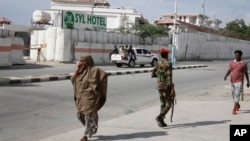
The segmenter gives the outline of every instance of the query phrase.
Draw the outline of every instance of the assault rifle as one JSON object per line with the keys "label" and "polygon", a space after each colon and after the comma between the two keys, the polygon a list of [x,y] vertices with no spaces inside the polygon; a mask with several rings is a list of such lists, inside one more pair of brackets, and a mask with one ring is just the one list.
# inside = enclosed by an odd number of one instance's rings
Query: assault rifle
{"label": "assault rifle", "polygon": [[171,114],[170,121],[173,122],[172,118],[173,119],[174,110],[174,106],[176,102],[176,99],[174,98],[172,98],[171,103]]}

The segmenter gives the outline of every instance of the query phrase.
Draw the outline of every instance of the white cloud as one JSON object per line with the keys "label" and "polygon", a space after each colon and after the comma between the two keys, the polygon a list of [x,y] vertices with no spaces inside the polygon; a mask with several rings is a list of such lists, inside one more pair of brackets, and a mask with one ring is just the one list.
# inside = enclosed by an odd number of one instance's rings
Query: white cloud
{"label": "white cloud", "polygon": [[249,12],[245,14],[245,19],[244,17],[245,21],[244,19],[246,25],[249,26],[250,24],[250,12]]}

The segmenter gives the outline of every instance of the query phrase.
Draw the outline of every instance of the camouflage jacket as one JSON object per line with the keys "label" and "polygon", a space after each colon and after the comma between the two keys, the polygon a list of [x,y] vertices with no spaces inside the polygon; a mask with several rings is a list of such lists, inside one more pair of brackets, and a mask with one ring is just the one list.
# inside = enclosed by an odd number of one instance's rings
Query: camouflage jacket
{"label": "camouflage jacket", "polygon": [[154,77],[157,78],[157,88],[160,89],[167,89],[168,86],[171,86],[172,82],[172,63],[166,60],[167,59],[163,59],[159,61],[155,64],[155,65],[151,75],[154,79]]}

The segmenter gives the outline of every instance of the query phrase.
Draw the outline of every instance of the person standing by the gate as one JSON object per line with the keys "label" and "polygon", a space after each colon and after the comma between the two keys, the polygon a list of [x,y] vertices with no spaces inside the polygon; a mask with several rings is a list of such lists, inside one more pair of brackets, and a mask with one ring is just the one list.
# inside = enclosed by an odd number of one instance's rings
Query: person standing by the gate
{"label": "person standing by the gate", "polygon": [[160,109],[160,113],[156,118],[156,120],[158,124],[160,127],[164,127],[168,125],[164,122],[165,115],[167,114],[171,107],[173,103],[173,100],[175,96],[174,93],[172,93],[174,90],[172,80],[172,63],[168,61],[168,55],[169,51],[167,49],[163,48],[160,49],[160,55],[161,53],[162,60],[158,61],[155,65],[151,75],[154,79],[155,76],[157,79],[157,87],[159,94],[161,105]]}
{"label": "person standing by the gate", "polygon": [[102,108],[106,101],[107,89],[107,84],[108,76],[106,72],[101,69],[94,66],[94,62],[92,57],[89,55],[87,55],[80,58],[80,62],[81,63],[77,64],[77,68],[75,72],[72,76],[71,79],[74,89],[74,99],[76,107],[78,111],[77,116],[78,118],[86,128],[84,134],[83,139],[82,137],[81,141],[87,141],[87,136],[91,137],[91,136],[97,132],[98,126],[98,114],[97,112]]}
{"label": "person standing by the gate", "polygon": [[234,116],[239,109],[240,109],[240,105],[239,103],[241,90],[243,89],[244,75],[245,75],[247,82],[247,87],[249,87],[249,79],[248,70],[246,62],[244,62],[241,58],[243,54],[241,50],[237,50],[233,53],[235,54],[235,59],[230,62],[229,65],[228,70],[224,78],[225,82],[226,80],[228,75],[231,74],[231,83],[232,93],[234,104],[232,112],[232,113]]}
{"label": "person standing by the gate", "polygon": [[118,51],[117,45],[115,45],[113,50],[111,51],[109,55],[109,59],[111,59],[112,54],[119,54],[119,49]]}
{"label": "person standing by the gate", "polygon": [[130,45],[128,49],[128,51],[129,63],[128,63],[129,65],[131,61],[135,61],[136,59],[136,55],[132,47],[132,45]]}

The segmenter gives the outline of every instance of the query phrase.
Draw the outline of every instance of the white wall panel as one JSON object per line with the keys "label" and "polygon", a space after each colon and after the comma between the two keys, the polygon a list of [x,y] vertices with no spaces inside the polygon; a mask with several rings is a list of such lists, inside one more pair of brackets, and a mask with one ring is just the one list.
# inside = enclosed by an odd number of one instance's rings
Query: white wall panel
{"label": "white wall panel", "polygon": [[68,38],[72,36],[72,32],[71,29],[58,29],[57,32],[56,46],[55,55],[55,61],[64,62],[69,62],[73,61],[73,49],[71,41],[71,38]]}
{"label": "white wall panel", "polygon": [[[96,37],[94,38],[97,38],[96,43],[102,43],[103,41],[103,31],[97,31],[96,33]],[[94,41],[93,43],[95,43]]]}
{"label": "white wall panel", "polygon": [[85,35],[84,32],[86,31],[83,30],[79,30],[79,42],[84,42]]}
{"label": "white wall panel", "polygon": [[[38,46],[41,47],[41,44],[46,44],[46,30],[39,30],[38,33]],[[40,61],[46,61],[47,60],[46,56],[47,58],[47,48],[41,48],[40,57]]]}
{"label": "white wall panel", "polygon": [[[108,33],[106,32],[102,32],[102,36],[103,34],[102,38],[102,42],[103,44],[107,44],[108,42]],[[112,43],[111,41],[110,43]]]}
{"label": "white wall panel", "polygon": [[123,38],[122,34],[117,34],[117,44],[123,44]]}
{"label": "white wall panel", "polygon": [[50,29],[46,30],[46,38],[47,50],[46,59],[49,61],[54,61],[55,59],[55,52],[56,46],[57,30],[59,28],[48,28]]}
{"label": "white wall panel", "polygon": [[97,37],[97,32],[95,31],[90,31],[90,42],[93,43],[97,43],[98,42]]}
{"label": "white wall panel", "polygon": [[87,30],[85,30],[84,33],[84,42],[91,42],[91,31]]}
{"label": "white wall panel", "polygon": [[[38,44],[37,46],[38,42],[38,30],[35,30],[31,32],[31,39],[30,46],[31,44],[30,48],[39,48]],[[35,61],[37,61],[38,52],[37,49],[30,49],[30,60]]]}

